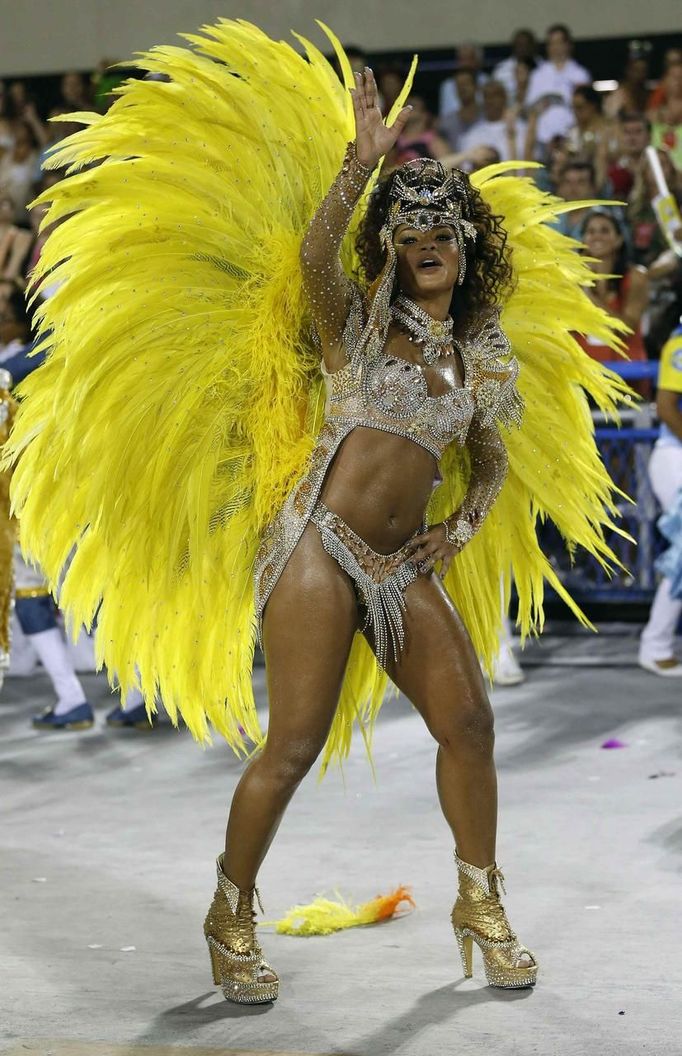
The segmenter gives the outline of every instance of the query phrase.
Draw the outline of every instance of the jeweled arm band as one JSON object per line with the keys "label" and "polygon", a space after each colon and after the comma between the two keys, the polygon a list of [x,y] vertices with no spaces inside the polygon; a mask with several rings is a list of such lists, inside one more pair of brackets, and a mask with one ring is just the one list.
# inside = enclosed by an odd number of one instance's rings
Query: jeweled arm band
{"label": "jeweled arm band", "polygon": [[473,538],[476,530],[470,522],[461,517],[453,518],[444,520],[445,533],[446,539],[449,544],[460,549]]}
{"label": "jeweled arm band", "polygon": [[347,145],[342,166],[342,171],[347,172],[353,169],[357,170],[357,175],[367,181],[373,173],[374,168],[365,165],[359,161],[357,154],[357,146],[355,141],[350,141]]}

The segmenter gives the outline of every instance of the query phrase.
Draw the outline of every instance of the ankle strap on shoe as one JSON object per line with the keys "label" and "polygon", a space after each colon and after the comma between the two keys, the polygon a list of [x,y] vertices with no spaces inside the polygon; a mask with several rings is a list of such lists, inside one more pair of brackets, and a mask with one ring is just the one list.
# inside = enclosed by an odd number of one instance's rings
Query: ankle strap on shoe
{"label": "ankle strap on shoe", "polygon": [[504,883],[504,875],[495,863],[485,868],[480,868],[463,861],[454,850],[454,856],[458,871],[469,878],[487,894],[498,895],[498,883],[502,890],[506,895],[506,889]]}
{"label": "ankle strap on shoe", "polygon": [[240,894],[244,894],[251,899],[254,894],[262,915],[264,915],[264,910],[259,891],[256,886],[249,892],[241,892],[239,888],[226,876],[223,870],[223,855],[219,855],[216,862],[218,886],[225,897],[232,913],[236,914],[238,906]]}

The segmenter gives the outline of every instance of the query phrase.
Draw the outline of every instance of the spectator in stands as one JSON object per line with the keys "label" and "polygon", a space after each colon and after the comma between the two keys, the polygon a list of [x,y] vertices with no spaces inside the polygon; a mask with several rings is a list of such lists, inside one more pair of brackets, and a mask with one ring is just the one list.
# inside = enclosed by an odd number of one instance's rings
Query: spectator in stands
{"label": "spectator in stands", "polygon": [[108,58],[102,58],[99,63],[91,78],[90,90],[92,95],[92,105],[97,112],[104,113],[108,110],[117,97],[115,91],[131,76],[131,71],[122,66],[116,59]]}
{"label": "spectator in stands", "polygon": [[[671,507],[682,489],[682,326],[677,326],[662,350],[659,374],[656,406],[660,422],[660,434],[654,446],[649,465],[649,475],[653,491],[665,512]],[[682,664],[674,652],[675,635],[682,611],[682,601],[672,596],[670,579],[664,577],[658,586],[647,623],[640,638],[639,663],[645,669],[663,677],[682,677]]]}
{"label": "spectator in stands", "polygon": [[31,100],[29,96],[26,84],[23,80],[15,80],[9,83],[8,94],[8,102],[10,117],[14,120],[22,117],[24,108]]}
{"label": "spectator in stands", "polygon": [[665,100],[661,106],[651,110],[649,115],[652,122],[652,141],[655,146],[662,147],[668,150],[676,167],[682,170],[682,63],[672,63],[669,68],[664,78]]}
{"label": "spectator in stands", "polygon": [[403,86],[405,78],[405,74],[403,69],[397,66],[385,66],[379,70],[376,78],[381,100],[381,107],[383,115],[387,116],[396,100]]}
{"label": "spectator in stands", "polygon": [[678,64],[682,64],[682,48],[674,47],[666,50],[663,62],[663,74],[658,84],[651,92],[646,109],[649,110],[656,110],[666,103],[666,94],[665,79],[668,71],[672,65]]}
{"label": "spectator in stands", "polygon": [[488,81],[483,88],[483,117],[463,134],[460,141],[460,146],[463,151],[468,151],[477,146],[493,147],[502,161],[522,157],[525,146],[526,125],[516,118],[513,110],[509,110],[506,90],[500,82]]}
{"label": "spectator in stands", "polygon": [[460,70],[466,69],[471,71],[474,78],[475,90],[476,94],[488,78],[482,71],[484,55],[483,50],[479,45],[468,42],[458,46],[455,53],[454,74],[441,83],[439,98],[439,117],[442,119],[461,108],[460,103],[461,98],[457,90],[456,82],[457,74]]}
{"label": "spectator in stands", "polygon": [[[632,243],[636,262],[648,268],[662,254],[668,245],[660,229],[652,203],[658,193],[656,184],[648,164],[643,162],[636,172],[627,208],[627,220],[632,236]],[[669,189],[677,199],[678,204],[682,204],[680,177],[668,151],[658,149],[658,154]]]}
{"label": "spectator in stands", "polygon": [[412,107],[406,123],[387,159],[387,171],[411,160],[422,157],[439,159],[450,153],[450,147],[447,141],[439,135],[435,127],[435,119],[428,109],[422,97],[411,94],[406,103]]}
{"label": "spectator in stands", "polygon": [[602,114],[602,97],[591,85],[580,85],[573,91],[572,104],[575,122],[567,135],[568,149],[573,156],[592,163],[595,169],[595,181],[598,188],[604,188],[607,172],[609,151],[615,148],[615,141],[610,123],[605,120]]}
{"label": "spectator in stands", "polygon": [[634,53],[629,56],[625,68],[622,79],[617,88],[606,97],[603,108],[604,114],[609,118],[618,118],[624,113],[644,113],[648,105],[648,94],[647,84],[649,69],[649,62],[647,57],[641,54]]}
{"label": "spectator in stands", "polygon": [[92,106],[92,96],[89,83],[82,73],[74,71],[69,71],[62,76],[60,84],[61,106],[68,111],[75,111],[90,110]]}
{"label": "spectator in stands", "polygon": [[25,224],[28,218],[26,207],[30,199],[40,144],[32,126],[24,120],[16,120],[14,124],[14,144],[0,155],[0,186],[12,200],[14,208],[14,221]]}
{"label": "spectator in stands", "polygon": [[515,64],[515,83],[512,92],[508,94],[510,108],[514,110],[516,117],[522,120],[527,120],[527,101],[530,84],[530,79],[535,66],[529,61],[520,58]]}
{"label": "spectator in stands", "polygon": [[455,73],[454,80],[457,102],[457,107],[439,120],[439,129],[453,151],[459,151],[461,136],[481,118],[481,109],[478,101],[476,76],[474,71],[467,68],[462,68]]}
{"label": "spectator in stands", "polygon": [[523,65],[526,70],[533,70],[537,64],[537,41],[534,33],[528,29],[517,29],[511,38],[511,56],[499,63],[493,70],[492,77],[495,81],[504,84],[509,100],[514,100],[518,90],[518,82],[519,64]]}
{"label": "spectator in stands", "polygon": [[59,142],[75,132],[82,127],[77,121],[54,121],[50,119],[74,112],[73,108],[59,106],[50,110],[49,115],[50,120],[47,125],[46,139],[37,160],[33,176],[34,182],[40,182],[43,170],[43,166],[51,153]]}
{"label": "spectator in stands", "polygon": [[627,199],[631,192],[636,178],[640,174],[645,161],[645,150],[651,140],[651,124],[643,113],[621,112],[618,122],[618,150],[613,156],[607,168],[607,175],[609,194],[621,199]]}
{"label": "spectator in stands", "polygon": [[553,24],[546,32],[546,49],[547,57],[532,74],[527,99],[527,106],[536,108],[538,115],[535,138],[541,150],[554,136],[566,134],[573,123],[573,117],[570,106],[574,89],[579,85],[591,83],[591,74],[572,59],[573,41],[570,30],[564,24]]}
{"label": "spectator in stands", "polygon": [[10,148],[14,145],[16,124],[22,121],[29,125],[39,146],[45,141],[46,133],[45,126],[39,116],[35,100],[29,95],[24,81],[13,81],[7,91],[0,81],[0,150]]}
{"label": "spectator in stands", "polygon": [[8,93],[4,82],[0,80],[0,152],[12,147],[14,141],[12,123],[12,116]]}
{"label": "spectator in stands", "polygon": [[[541,189],[558,196],[562,172],[566,164],[571,160],[565,137],[555,137],[546,145],[545,167],[537,170],[529,170],[529,174]],[[529,116],[528,129],[526,139],[527,144],[526,153],[526,158],[532,158],[533,154],[532,144],[533,140],[532,126],[533,122],[532,112]]]}
{"label": "spectator in stands", "polygon": [[[574,159],[566,162],[559,175],[557,190],[560,197],[569,202],[591,200],[597,198],[595,171],[593,166],[590,162]],[[564,234],[580,240],[583,224],[591,207],[586,207],[568,212],[562,214],[557,225],[558,229]]]}
{"label": "spectator in stands", "polygon": [[13,289],[6,299],[0,311],[0,364],[11,358],[19,349],[25,347],[30,341],[30,320],[24,296],[18,289]]}
{"label": "spectator in stands", "polygon": [[[581,236],[586,248],[584,252],[590,258],[589,265],[596,277],[595,285],[586,288],[586,292],[595,303],[627,324],[634,331],[624,338],[628,355],[633,361],[645,361],[647,357],[641,331],[641,320],[647,305],[649,289],[649,280],[646,267],[631,264],[622,227],[617,218],[603,208],[594,208],[589,210],[582,226]],[[601,362],[614,360],[614,352],[602,344],[601,340],[588,335],[579,335],[578,340],[591,357]]]}
{"label": "spectator in stands", "polygon": [[14,291],[24,289],[24,269],[31,249],[32,237],[30,232],[17,226],[14,222],[14,200],[0,188],[0,309]]}

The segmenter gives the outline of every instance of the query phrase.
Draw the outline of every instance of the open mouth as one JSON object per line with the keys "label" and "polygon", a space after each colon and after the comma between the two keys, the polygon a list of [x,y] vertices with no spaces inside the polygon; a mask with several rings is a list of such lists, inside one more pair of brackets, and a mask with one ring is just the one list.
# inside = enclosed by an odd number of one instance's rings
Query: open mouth
{"label": "open mouth", "polygon": [[428,270],[438,268],[442,266],[441,262],[435,258],[427,258],[420,262],[418,266],[420,270]]}

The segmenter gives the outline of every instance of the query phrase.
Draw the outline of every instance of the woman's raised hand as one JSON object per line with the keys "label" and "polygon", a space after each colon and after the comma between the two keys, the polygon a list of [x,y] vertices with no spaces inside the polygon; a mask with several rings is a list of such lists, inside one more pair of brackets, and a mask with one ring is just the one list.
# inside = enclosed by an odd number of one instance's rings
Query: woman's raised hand
{"label": "woman's raised hand", "polygon": [[372,70],[365,66],[363,73],[355,73],[355,88],[350,91],[353,100],[356,129],[356,152],[359,163],[373,169],[382,157],[392,148],[405,125],[412,107],[405,107],[399,114],[391,128],[387,127],[378,104],[378,91]]}

